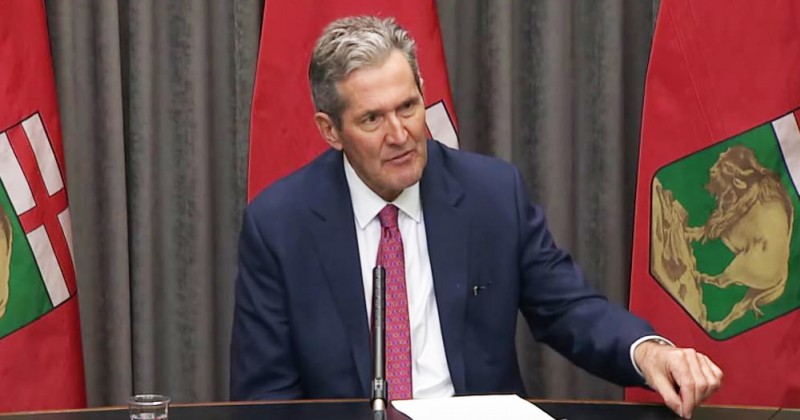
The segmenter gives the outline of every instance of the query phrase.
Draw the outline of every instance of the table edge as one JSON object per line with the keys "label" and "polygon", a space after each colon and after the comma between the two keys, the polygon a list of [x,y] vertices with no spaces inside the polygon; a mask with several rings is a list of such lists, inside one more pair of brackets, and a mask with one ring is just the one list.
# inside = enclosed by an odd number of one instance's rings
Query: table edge
{"label": "table edge", "polygon": [[[255,405],[317,404],[367,402],[367,399],[308,399],[306,400],[272,400],[250,401],[231,401],[184,403],[176,403],[170,405],[173,407],[209,407]],[[645,403],[608,400],[583,400],[526,398],[526,400],[535,404],[581,404],[647,406],[663,406],[659,403]],[[95,407],[79,409],[43,410],[10,412],[6,413],[0,413],[0,418],[11,416],[43,414],[74,413],[84,413],[121,410],[127,409],[126,405]],[[740,409],[759,411],[771,411],[776,412],[785,409],[780,407],[764,407],[756,406],[704,404],[701,406],[707,408]],[[785,410],[794,410],[788,408]]]}

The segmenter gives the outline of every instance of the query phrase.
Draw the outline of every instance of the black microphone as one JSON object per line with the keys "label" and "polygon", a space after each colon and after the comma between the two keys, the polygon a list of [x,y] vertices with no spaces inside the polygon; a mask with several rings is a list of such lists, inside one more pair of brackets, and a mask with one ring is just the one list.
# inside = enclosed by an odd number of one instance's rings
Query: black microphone
{"label": "black microphone", "polygon": [[385,269],[379,265],[373,269],[373,292],[372,315],[373,363],[373,372],[371,402],[374,420],[386,419],[387,384],[385,378]]}

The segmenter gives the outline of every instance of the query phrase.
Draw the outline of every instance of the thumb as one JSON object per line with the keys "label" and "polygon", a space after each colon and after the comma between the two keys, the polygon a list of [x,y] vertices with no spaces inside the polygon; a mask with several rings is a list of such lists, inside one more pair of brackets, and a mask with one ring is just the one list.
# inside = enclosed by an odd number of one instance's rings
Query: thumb
{"label": "thumb", "polygon": [[653,388],[663,399],[665,404],[677,414],[683,417],[683,415],[681,399],[677,393],[671,381],[663,374],[656,374],[652,379],[650,384]]}

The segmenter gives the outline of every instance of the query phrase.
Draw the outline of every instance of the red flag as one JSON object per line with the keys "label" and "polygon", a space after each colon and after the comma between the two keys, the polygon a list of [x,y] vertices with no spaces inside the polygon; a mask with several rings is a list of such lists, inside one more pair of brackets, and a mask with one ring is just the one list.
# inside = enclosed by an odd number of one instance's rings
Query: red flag
{"label": "red flag", "polygon": [[70,219],[64,179],[64,163],[55,87],[44,6],[42,1],[6,0],[0,3],[0,143],[0,379],[0,412],[9,411],[80,408],[86,405],[77,294],[72,255]]}
{"label": "red flag", "polygon": [[457,145],[454,121],[454,115],[436,8],[434,0],[395,1],[391,0],[271,0],[266,3],[255,84],[251,123],[248,188],[249,200],[273,181],[287,175],[309,161],[329,146],[319,134],[313,119],[314,109],[308,81],[308,66],[314,44],[325,26],[337,18],[356,15],[375,15],[395,18],[411,35],[417,43],[419,65],[424,83],[424,97],[428,108],[427,115],[428,128],[433,137],[453,147]]}
{"label": "red flag", "polygon": [[[682,346],[693,347],[718,363],[725,373],[723,388],[709,401],[713,403],[800,407],[800,311],[800,229],[795,221],[800,213],[798,186],[800,179],[800,133],[795,110],[800,107],[800,4],[794,1],[751,2],[663,0],[659,12],[647,75],[636,202],[630,309],[653,323],[657,331]],[[628,389],[625,397],[637,401],[657,401],[657,395],[640,389]]]}

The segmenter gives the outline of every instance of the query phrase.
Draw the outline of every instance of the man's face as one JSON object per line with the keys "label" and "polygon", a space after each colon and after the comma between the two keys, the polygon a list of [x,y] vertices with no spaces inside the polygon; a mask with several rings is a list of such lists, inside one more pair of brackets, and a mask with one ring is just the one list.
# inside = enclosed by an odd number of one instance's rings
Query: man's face
{"label": "man's face", "polygon": [[344,152],[358,175],[367,186],[387,201],[392,201],[406,188],[419,181],[427,161],[425,110],[422,95],[416,85],[412,69],[400,51],[394,51],[382,64],[355,70],[337,85],[339,93],[346,104],[342,117],[341,129],[337,129],[326,114],[317,112],[316,119],[321,132],[331,146]]}

